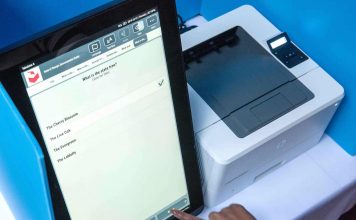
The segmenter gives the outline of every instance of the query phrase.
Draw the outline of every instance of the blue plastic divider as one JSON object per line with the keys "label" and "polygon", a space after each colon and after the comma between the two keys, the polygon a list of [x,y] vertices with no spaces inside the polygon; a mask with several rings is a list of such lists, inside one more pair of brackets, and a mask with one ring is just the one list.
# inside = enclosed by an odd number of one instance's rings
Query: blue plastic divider
{"label": "blue plastic divider", "polygon": [[183,17],[184,20],[186,20],[195,16],[199,14],[200,12],[200,11],[202,0],[177,0],[176,2],[177,6],[177,10],[179,14]]}
{"label": "blue plastic divider", "polygon": [[30,37],[35,34],[55,25],[79,15],[83,13],[96,8],[106,3],[111,2],[111,0],[36,0],[23,0],[19,1],[7,0],[1,0],[0,5],[0,26],[1,30],[0,39],[0,49],[13,43]]}
{"label": "blue plastic divider", "polygon": [[30,219],[43,220],[53,219],[52,208],[47,181],[43,155],[41,150],[36,140],[14,105],[4,88],[0,83],[0,171],[0,189],[16,219]]}
{"label": "blue plastic divider", "polygon": [[[0,30],[2,30],[0,36],[0,49],[19,41],[29,38],[35,34],[55,25],[79,15],[83,13],[113,1],[109,0],[60,0],[42,1],[44,0],[23,0],[19,1],[7,0],[2,0],[0,3]],[[200,13],[201,0],[176,0],[177,8],[180,15],[185,19],[188,19]]]}

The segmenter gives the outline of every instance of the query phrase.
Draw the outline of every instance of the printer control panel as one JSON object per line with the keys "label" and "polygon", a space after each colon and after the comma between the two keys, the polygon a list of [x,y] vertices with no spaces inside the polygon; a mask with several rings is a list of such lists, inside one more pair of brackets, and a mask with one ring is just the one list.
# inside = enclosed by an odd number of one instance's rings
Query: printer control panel
{"label": "printer control panel", "polygon": [[293,44],[290,40],[286,32],[281,34],[267,41],[267,43],[272,53],[284,64],[289,68],[291,68],[309,59],[306,55]]}

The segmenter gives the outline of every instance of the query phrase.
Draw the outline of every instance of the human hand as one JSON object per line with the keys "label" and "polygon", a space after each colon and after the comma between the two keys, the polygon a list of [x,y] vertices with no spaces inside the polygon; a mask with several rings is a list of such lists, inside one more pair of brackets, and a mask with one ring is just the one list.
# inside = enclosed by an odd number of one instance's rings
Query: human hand
{"label": "human hand", "polygon": [[[219,212],[213,212],[209,214],[209,220],[255,220],[254,216],[253,216],[241,205],[233,204],[223,209]],[[200,220],[200,219],[196,217],[178,210],[174,209],[171,211],[174,216],[180,220]]]}

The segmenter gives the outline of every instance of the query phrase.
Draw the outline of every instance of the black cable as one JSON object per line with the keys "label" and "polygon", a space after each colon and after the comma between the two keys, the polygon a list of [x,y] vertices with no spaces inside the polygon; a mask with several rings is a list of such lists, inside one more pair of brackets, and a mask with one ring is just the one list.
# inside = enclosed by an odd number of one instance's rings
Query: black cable
{"label": "black cable", "polygon": [[181,15],[178,14],[177,17],[178,15],[179,25],[180,30],[181,29],[185,27],[185,23]]}
{"label": "black cable", "polygon": [[178,24],[179,30],[181,34],[193,29],[197,27],[196,25],[188,26],[186,25],[186,21],[183,20],[182,16],[178,14],[177,16],[178,18],[178,22],[179,20]]}

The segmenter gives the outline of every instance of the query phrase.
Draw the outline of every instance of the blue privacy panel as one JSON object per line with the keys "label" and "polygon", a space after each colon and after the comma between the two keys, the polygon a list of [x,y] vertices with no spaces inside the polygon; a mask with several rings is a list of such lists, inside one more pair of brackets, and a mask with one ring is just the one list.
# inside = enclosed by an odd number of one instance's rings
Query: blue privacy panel
{"label": "blue privacy panel", "polygon": [[201,13],[203,16],[210,20],[227,12],[241,5],[246,4],[252,5],[282,31],[287,31],[293,40],[323,68],[339,82],[345,89],[346,97],[327,132],[335,140],[350,154],[356,155],[356,87],[356,71],[355,67],[356,49],[356,28],[355,24],[356,18],[356,0],[335,1],[315,0],[314,1],[306,0],[293,1],[279,0],[203,0],[202,4]]}
{"label": "blue privacy panel", "polygon": [[[0,49],[8,46],[16,42],[29,38],[33,35],[57,24],[108,3],[113,2],[110,0],[23,0],[19,1],[9,0],[1,0],[0,3]],[[199,14],[201,4],[201,0],[176,0],[177,8],[180,15],[185,19],[187,19]],[[115,1],[120,2],[120,0]]]}
{"label": "blue privacy panel", "polygon": [[199,14],[200,12],[201,4],[202,0],[176,0],[177,8],[178,13],[182,16],[184,20],[186,20],[195,16]]}
{"label": "blue privacy panel", "polygon": [[109,0],[23,0],[19,1],[9,0],[1,0],[0,5],[0,26],[1,30],[0,39],[0,48],[1,48],[18,41],[31,36],[50,27],[87,11],[95,8],[111,1]]}
{"label": "blue privacy panel", "polygon": [[0,82],[0,189],[16,219],[50,219],[53,217],[46,174],[42,152],[37,142],[13,104]]}

